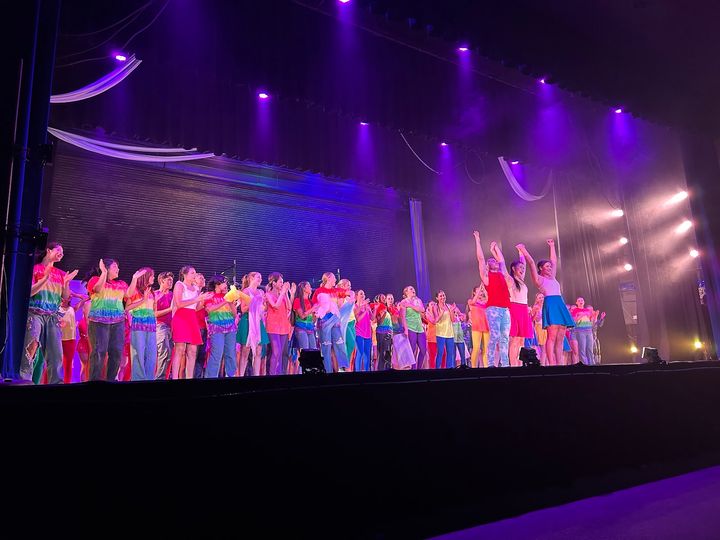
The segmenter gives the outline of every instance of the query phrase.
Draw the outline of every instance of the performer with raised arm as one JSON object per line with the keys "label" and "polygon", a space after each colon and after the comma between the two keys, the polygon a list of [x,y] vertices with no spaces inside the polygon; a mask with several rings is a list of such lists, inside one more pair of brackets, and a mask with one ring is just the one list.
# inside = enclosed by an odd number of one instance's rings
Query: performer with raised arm
{"label": "performer with raised arm", "polygon": [[425,308],[421,299],[417,297],[416,292],[413,286],[406,286],[403,290],[403,299],[398,305],[399,309],[403,312],[403,317],[405,321],[406,331],[413,353],[417,355],[417,362],[414,369],[422,369],[427,353],[427,340],[425,331],[422,324],[422,316],[425,312]]}
{"label": "performer with raised arm", "polygon": [[77,270],[67,273],[54,266],[64,257],[62,244],[51,242],[47,246],[39,262],[33,267],[33,273],[23,354],[20,365],[20,378],[31,381],[38,350],[42,351],[42,357],[47,366],[48,382],[53,384],[62,382],[60,367],[62,363],[62,339],[58,313],[61,301],[70,296],[69,283],[77,274]]}
{"label": "performer with raised arm", "polygon": [[479,231],[474,231],[477,258],[480,277],[487,291],[488,297],[486,312],[490,334],[488,346],[488,367],[497,367],[496,349],[498,353],[500,366],[509,367],[509,355],[510,309],[509,275],[505,269],[504,260],[496,242],[492,242],[490,246],[492,256],[485,261],[480,241]]}
{"label": "performer with raised arm", "polygon": [[550,260],[541,260],[536,263],[524,245],[519,243],[516,247],[525,258],[532,269],[531,276],[535,284],[544,296],[542,314],[543,328],[547,329],[546,353],[548,360],[548,365],[560,365],[563,357],[563,341],[567,327],[574,327],[575,323],[562,297],[560,284],[556,278],[558,263],[558,259],[553,239],[547,239],[550,252]]}

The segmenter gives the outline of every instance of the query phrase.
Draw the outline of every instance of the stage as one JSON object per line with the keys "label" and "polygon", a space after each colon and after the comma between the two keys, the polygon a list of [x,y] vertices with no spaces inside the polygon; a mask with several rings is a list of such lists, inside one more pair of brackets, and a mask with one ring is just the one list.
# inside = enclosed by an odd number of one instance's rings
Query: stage
{"label": "stage", "polygon": [[73,515],[73,527],[87,515],[138,530],[195,533],[211,538],[223,531],[259,530],[263,536],[366,538],[425,537],[445,533],[608,492],[720,463],[720,428],[714,414],[720,404],[720,364],[714,363],[672,363],[664,366],[622,365],[356,373],[139,383],[89,383],[55,387],[0,385],[0,408],[14,411],[15,422],[6,424],[4,462],[8,464],[5,493],[18,495],[9,503],[24,515],[34,507],[27,502],[40,498],[54,503],[43,514]]}

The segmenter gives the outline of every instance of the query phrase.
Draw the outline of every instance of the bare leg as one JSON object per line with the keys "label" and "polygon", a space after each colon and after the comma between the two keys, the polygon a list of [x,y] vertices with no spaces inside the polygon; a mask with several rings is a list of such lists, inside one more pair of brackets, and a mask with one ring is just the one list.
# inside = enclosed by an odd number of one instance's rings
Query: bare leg
{"label": "bare leg", "polygon": [[195,365],[198,346],[197,345],[187,344],[185,358],[186,356],[186,374],[185,378],[190,379],[194,378],[194,371]]}
{"label": "bare leg", "polygon": [[510,366],[520,366],[519,356],[519,352],[522,345],[525,339],[521,337],[510,337],[509,354]]}
{"label": "bare leg", "polygon": [[173,348],[172,361],[172,376],[174,380],[177,380],[184,377],[185,365],[186,343],[175,343]]}
{"label": "bare leg", "polygon": [[555,351],[556,359],[563,359],[563,344],[565,333],[565,326],[556,326]]}
{"label": "bare leg", "polygon": [[[240,376],[244,376],[247,365],[249,360],[249,356],[251,348],[245,345],[241,347],[241,360],[239,364],[239,370]],[[253,376],[254,374],[254,365],[253,368]]]}
{"label": "bare leg", "polygon": [[578,341],[574,339],[573,338],[570,342],[571,350],[571,363],[575,364],[579,362],[579,350]]}
{"label": "bare leg", "polygon": [[555,342],[557,334],[557,325],[552,325],[547,328],[547,340],[545,345],[548,363],[549,366],[553,366],[558,365],[555,355]]}
{"label": "bare leg", "polygon": [[[262,345],[258,345],[253,352],[253,356],[252,367],[254,376],[260,376],[262,373],[262,369],[263,359],[261,358],[262,350]],[[248,354],[250,350],[248,346]]]}

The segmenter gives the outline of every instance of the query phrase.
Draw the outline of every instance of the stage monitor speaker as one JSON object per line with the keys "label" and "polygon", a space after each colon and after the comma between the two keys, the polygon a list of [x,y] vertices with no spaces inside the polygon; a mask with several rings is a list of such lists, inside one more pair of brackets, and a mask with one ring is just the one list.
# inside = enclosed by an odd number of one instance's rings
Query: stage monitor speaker
{"label": "stage monitor speaker", "polygon": [[519,354],[519,358],[523,365],[523,367],[537,366],[541,366],[539,359],[538,360],[536,349],[527,347],[521,347]]}
{"label": "stage monitor speaker", "polygon": [[314,349],[300,349],[299,362],[302,370],[302,374],[322,374],[326,373],[325,367],[323,361],[320,350]]}

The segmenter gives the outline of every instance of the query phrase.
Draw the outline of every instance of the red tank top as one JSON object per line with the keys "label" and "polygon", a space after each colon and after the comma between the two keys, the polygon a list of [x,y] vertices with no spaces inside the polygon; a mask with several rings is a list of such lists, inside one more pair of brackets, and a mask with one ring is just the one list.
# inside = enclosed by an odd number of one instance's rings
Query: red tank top
{"label": "red tank top", "polygon": [[488,296],[487,307],[495,307],[510,308],[510,295],[506,280],[501,272],[491,272],[488,273],[488,286],[486,287]]}

